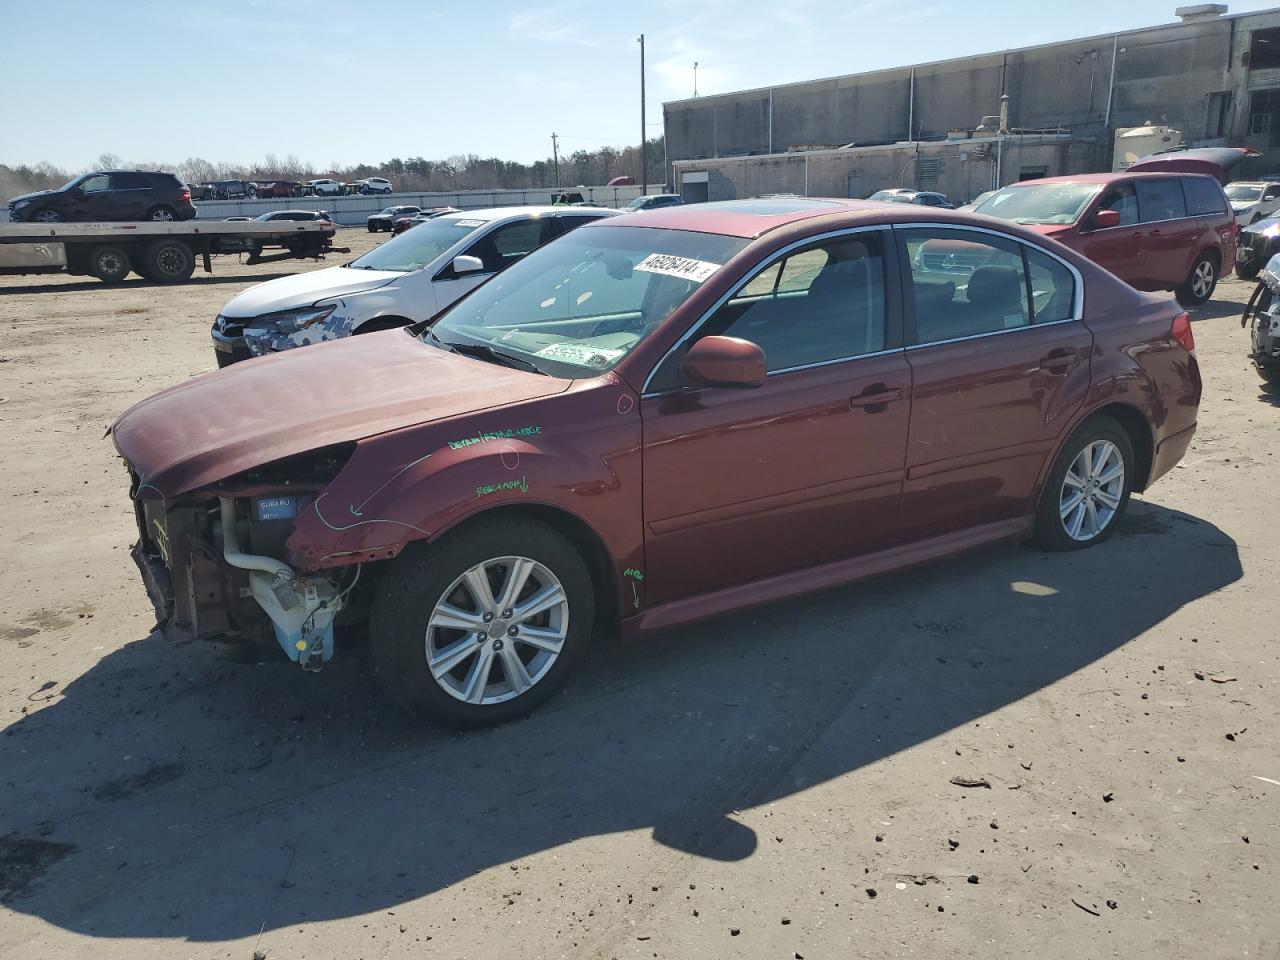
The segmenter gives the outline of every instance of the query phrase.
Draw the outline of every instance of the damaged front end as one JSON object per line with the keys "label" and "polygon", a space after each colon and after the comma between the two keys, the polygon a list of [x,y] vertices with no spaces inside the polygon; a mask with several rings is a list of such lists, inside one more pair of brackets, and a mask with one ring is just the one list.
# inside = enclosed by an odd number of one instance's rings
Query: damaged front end
{"label": "damaged front end", "polygon": [[1251,340],[1251,358],[1259,371],[1265,375],[1280,376],[1280,254],[1276,254],[1259,274],[1259,285],[1246,307],[1241,323],[1249,329]]}
{"label": "damaged front end", "polygon": [[348,444],[250,471],[207,488],[167,500],[160,491],[138,477],[131,466],[131,491],[140,537],[132,552],[155,609],[159,628],[170,638],[212,640],[234,645],[274,642],[305,670],[316,670],[334,656],[334,621],[345,608],[361,574],[359,565],[321,573],[304,570],[285,548],[295,517],[315,499],[350,456],[353,445]]}

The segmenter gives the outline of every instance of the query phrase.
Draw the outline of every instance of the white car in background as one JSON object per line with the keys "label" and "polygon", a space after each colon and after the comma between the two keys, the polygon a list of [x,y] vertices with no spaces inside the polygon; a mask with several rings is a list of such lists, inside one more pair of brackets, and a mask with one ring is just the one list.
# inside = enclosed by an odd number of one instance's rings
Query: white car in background
{"label": "white car in background", "polygon": [[1227,185],[1224,189],[1238,224],[1245,226],[1274,215],[1280,207],[1280,182],[1266,181],[1237,181]]}
{"label": "white car in background", "polygon": [[316,195],[339,195],[342,191],[342,185],[339,181],[329,178],[324,178],[307,181],[303,186]]}
{"label": "white car in background", "polygon": [[490,277],[542,245],[586,223],[621,214],[617,210],[581,207],[528,206],[453,212],[428,221],[385,242],[346,265],[279,278],[252,286],[227,303],[213,324],[212,339],[219,367],[254,357],[360,333],[391,329],[429,319]]}
{"label": "white car in background", "polygon": [[393,190],[391,183],[387,179],[376,177],[371,177],[355,181],[355,185],[361,194],[390,194]]}

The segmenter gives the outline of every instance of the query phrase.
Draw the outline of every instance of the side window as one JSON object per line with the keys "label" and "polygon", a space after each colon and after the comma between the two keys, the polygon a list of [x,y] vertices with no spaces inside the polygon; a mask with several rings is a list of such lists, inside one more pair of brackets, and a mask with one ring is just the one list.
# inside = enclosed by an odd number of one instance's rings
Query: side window
{"label": "side window", "polygon": [[749,340],[763,349],[770,374],[816,363],[857,357],[884,349],[886,320],[883,239],[879,233],[861,233],[798,251],[766,266],[712,316],[700,332],[703,336],[717,334]]}
{"label": "side window", "polygon": [[[1182,180],[1186,201],[1187,214],[1191,216],[1201,216],[1227,212],[1228,206],[1221,189],[1216,182],[1207,177],[1189,177]],[[1280,189],[1268,188],[1263,195],[1263,200],[1280,194]]]}
{"label": "side window", "polygon": [[599,216],[595,216],[573,215],[575,216],[560,216],[555,218],[558,224],[559,234],[562,235],[569,232],[578,227],[601,218]]}
{"label": "side window", "polygon": [[150,187],[151,185],[143,174],[135,173],[119,173],[111,175],[111,188],[119,190],[130,189],[141,189]]}
{"label": "side window", "polygon": [[1029,246],[1025,249],[1034,315],[1033,323],[1050,323],[1074,318],[1075,279],[1074,274],[1058,260]]}
{"label": "side window", "polygon": [[1137,183],[1140,208],[1143,222],[1156,222],[1187,217],[1187,211],[1180,178],[1154,178],[1141,180]]}
{"label": "side window", "polygon": [[1099,204],[1098,209],[1114,210],[1120,213],[1121,219],[1119,226],[1130,226],[1139,223],[1139,218],[1137,194],[1132,184],[1122,184],[1107,192]]}
{"label": "side window", "polygon": [[80,188],[86,193],[102,192],[109,189],[109,177],[105,174],[99,174],[88,178],[80,184]]}
{"label": "side window", "polygon": [[927,344],[986,334],[1030,325],[1029,298],[1021,250],[1015,241],[964,231],[929,229],[903,230],[911,276],[916,329],[915,344]]}
{"label": "side window", "polygon": [[1273,200],[1280,197],[1280,186],[1268,186],[1265,191],[1263,197],[1264,200]]}
{"label": "side window", "polygon": [[465,252],[469,255],[479,257],[485,265],[486,272],[496,272],[517,261],[549,239],[552,231],[551,218],[540,218],[510,223],[491,232],[478,240]]}

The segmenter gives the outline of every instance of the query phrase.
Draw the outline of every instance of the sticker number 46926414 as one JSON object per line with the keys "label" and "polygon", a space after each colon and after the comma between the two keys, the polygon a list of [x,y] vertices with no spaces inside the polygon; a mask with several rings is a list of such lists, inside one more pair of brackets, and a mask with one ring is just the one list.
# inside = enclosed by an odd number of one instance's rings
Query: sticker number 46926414
{"label": "sticker number 46926414", "polygon": [[635,270],[666,275],[701,283],[714,273],[722,265],[695,259],[654,253],[646,257],[635,266]]}

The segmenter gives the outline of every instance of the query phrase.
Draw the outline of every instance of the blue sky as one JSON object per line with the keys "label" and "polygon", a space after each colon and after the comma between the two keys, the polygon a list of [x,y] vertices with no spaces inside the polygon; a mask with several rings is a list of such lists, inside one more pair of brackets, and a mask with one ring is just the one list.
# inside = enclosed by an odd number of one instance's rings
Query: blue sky
{"label": "blue sky", "polygon": [[[0,162],[84,167],[106,152],[134,162],[177,162],[196,155],[212,161],[253,161],[268,153],[296,155],[318,166],[419,155],[434,158],[467,152],[527,161],[550,155],[550,132],[559,132],[563,151],[637,142],[639,123],[637,34],[647,34],[649,135],[661,131],[661,102],[691,96],[695,59],[702,94],[934,60],[1172,21],[1177,0],[1077,0],[1059,3],[995,0],[949,3],[936,0],[642,0],[638,3],[472,2],[417,0],[0,0]],[[1232,13],[1272,7],[1265,2],[1231,2]]]}

